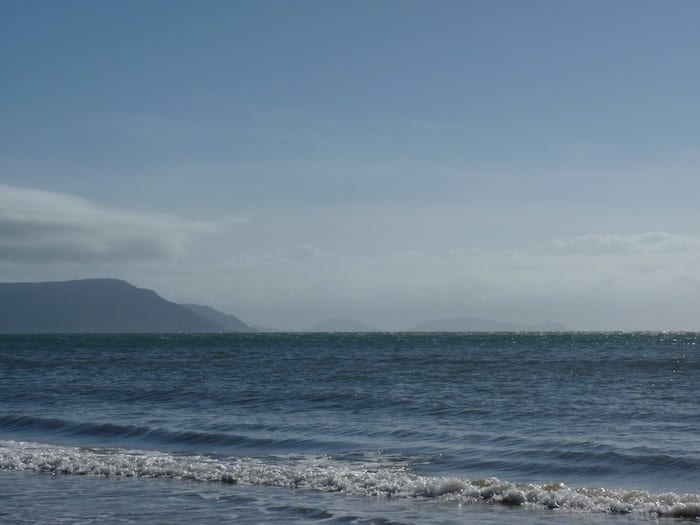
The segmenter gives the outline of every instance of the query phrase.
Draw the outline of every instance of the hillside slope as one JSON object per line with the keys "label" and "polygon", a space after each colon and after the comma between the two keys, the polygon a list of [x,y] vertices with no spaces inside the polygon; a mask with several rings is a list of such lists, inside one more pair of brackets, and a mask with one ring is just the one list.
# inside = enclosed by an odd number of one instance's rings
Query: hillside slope
{"label": "hillside slope", "polygon": [[217,324],[196,314],[187,308],[164,299],[152,291],[135,287],[125,281],[114,279],[87,279],[71,281],[31,283],[0,283],[0,333],[122,333],[165,332],[211,332],[222,331]]}

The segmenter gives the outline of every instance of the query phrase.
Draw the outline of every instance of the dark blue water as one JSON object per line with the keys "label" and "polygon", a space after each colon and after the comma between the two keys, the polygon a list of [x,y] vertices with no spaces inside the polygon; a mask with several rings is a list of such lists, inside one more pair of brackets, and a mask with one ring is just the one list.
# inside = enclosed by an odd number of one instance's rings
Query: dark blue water
{"label": "dark blue water", "polygon": [[[336,334],[0,336],[0,491],[11,496],[0,513],[0,520],[35,522],[110,520],[114,522],[187,522],[193,519],[250,522],[460,523],[538,522],[545,517],[555,523],[652,519],[695,519],[700,513],[700,354],[698,334],[575,334]],[[77,507],[72,493],[103,500],[101,505]],[[21,496],[10,489],[22,485]]]}

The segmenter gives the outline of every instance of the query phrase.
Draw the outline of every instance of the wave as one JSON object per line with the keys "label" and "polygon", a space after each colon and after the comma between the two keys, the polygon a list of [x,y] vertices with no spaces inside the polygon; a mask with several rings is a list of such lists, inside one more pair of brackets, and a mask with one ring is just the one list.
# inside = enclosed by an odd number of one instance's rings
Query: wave
{"label": "wave", "polygon": [[111,423],[96,423],[78,422],[57,418],[46,418],[30,416],[5,415],[0,417],[0,426],[3,430],[13,432],[49,434],[55,436],[63,436],[83,438],[96,438],[105,442],[115,440],[150,446],[173,446],[186,449],[205,447],[215,447],[257,450],[262,449],[272,450],[293,447],[304,449],[315,449],[321,446],[342,444],[342,441],[326,442],[315,439],[260,437],[260,427],[245,428],[246,425],[238,425],[243,430],[253,431],[255,437],[243,433],[198,431],[190,430],[171,430],[166,428],[137,425],[123,425]]}
{"label": "wave", "polygon": [[271,456],[264,459],[237,457],[228,458],[122,449],[87,449],[30,442],[0,441],[0,470],[39,472],[55,474],[118,477],[158,478],[301,488],[375,497],[424,499],[465,504],[482,503],[550,509],[587,513],[617,513],[664,517],[700,518],[700,494],[651,493],[646,491],[605,488],[571,488],[562,483],[526,484],[503,481],[495,478],[472,480],[461,478],[418,475],[403,464],[377,461],[354,464],[343,463],[326,456]]}
{"label": "wave", "polygon": [[56,434],[105,438],[124,438],[151,439],[170,443],[209,444],[219,444],[238,445],[245,441],[244,437],[230,434],[189,431],[169,431],[161,428],[133,425],[122,425],[110,423],[78,423],[73,421],[56,418],[44,418],[29,416],[0,416],[0,425],[7,430],[36,430]]}

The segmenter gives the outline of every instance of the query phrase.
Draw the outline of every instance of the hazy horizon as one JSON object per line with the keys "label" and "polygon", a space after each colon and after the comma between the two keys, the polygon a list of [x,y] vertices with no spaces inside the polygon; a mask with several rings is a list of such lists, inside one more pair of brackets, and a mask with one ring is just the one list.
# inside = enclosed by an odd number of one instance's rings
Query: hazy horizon
{"label": "hazy horizon", "polygon": [[3,61],[0,131],[0,281],[42,281],[105,277],[121,278],[175,302],[204,304],[234,315],[249,324],[299,331],[327,318],[353,319],[395,331],[430,319],[472,317],[529,325],[555,320],[574,330],[700,330],[700,212],[694,200],[700,192],[700,106],[700,72],[691,59],[700,48],[698,2],[619,1],[614,3],[485,1],[285,2],[48,2],[7,0],[0,5],[0,55]]}

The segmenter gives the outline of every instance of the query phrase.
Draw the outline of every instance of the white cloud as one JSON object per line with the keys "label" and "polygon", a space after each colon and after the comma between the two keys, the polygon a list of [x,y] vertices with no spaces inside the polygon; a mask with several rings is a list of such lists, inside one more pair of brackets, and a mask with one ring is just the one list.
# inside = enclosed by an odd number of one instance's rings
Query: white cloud
{"label": "white cloud", "polygon": [[72,195],[5,185],[0,185],[0,260],[10,261],[48,263],[64,261],[85,263],[103,261],[111,262],[164,257],[174,257],[184,253],[189,242],[198,235],[213,233],[218,229],[212,223],[200,221],[188,221],[169,214],[142,213],[106,207]]}
{"label": "white cloud", "polygon": [[542,251],[561,255],[574,254],[601,255],[615,255],[689,253],[700,253],[700,238],[660,232],[645,232],[627,235],[619,234],[591,234],[561,239],[552,240],[541,247]]}

